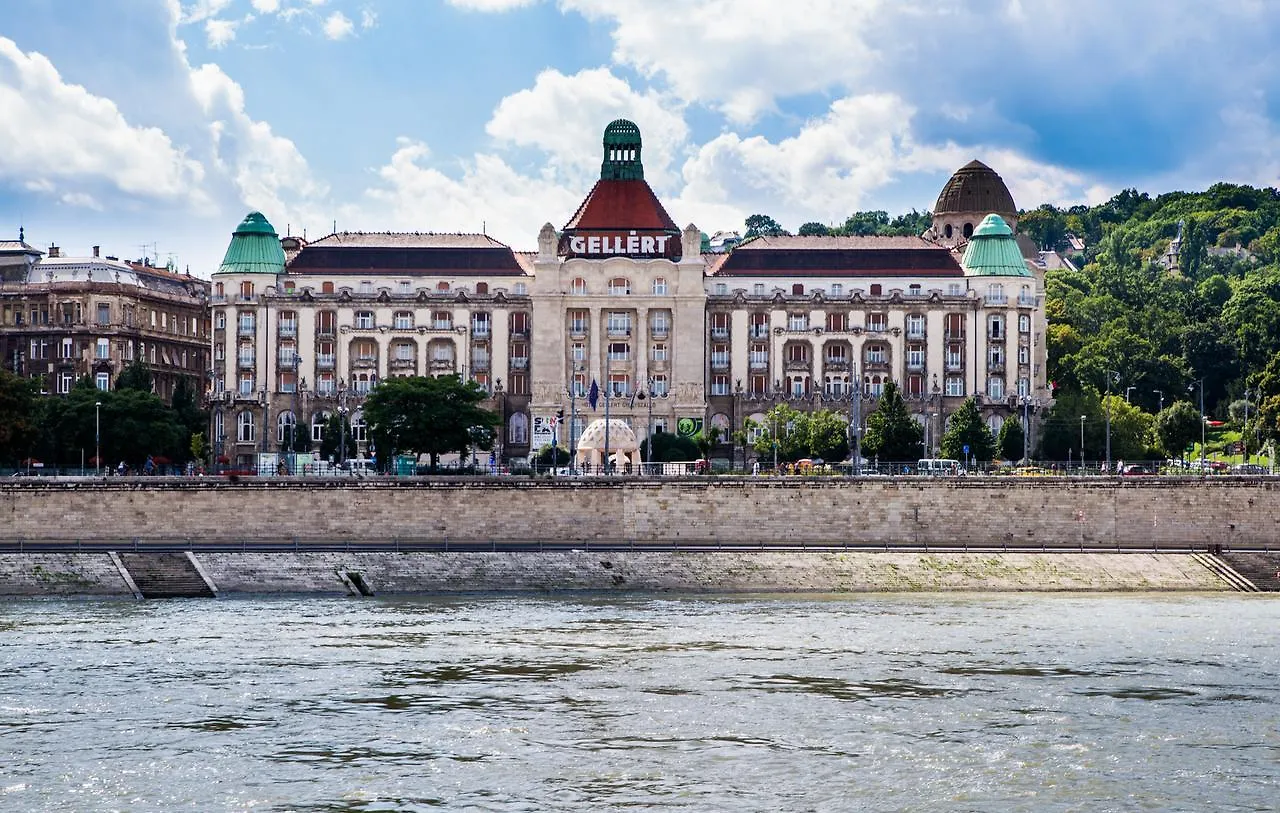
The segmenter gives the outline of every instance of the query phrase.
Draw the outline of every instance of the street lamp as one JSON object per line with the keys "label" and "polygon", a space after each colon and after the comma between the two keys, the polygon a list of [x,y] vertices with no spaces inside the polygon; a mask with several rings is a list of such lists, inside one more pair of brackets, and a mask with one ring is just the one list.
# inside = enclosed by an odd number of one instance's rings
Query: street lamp
{"label": "street lamp", "polygon": [[100,427],[100,413],[101,401],[95,401],[95,456],[97,475],[101,475]]}
{"label": "street lamp", "polygon": [[1137,388],[1134,386],[1127,386],[1125,392],[1125,397],[1126,403],[1130,403],[1130,392]]}
{"label": "street lamp", "polygon": [[1080,415],[1080,446],[1079,455],[1081,472],[1083,473],[1085,456],[1084,439],[1085,422],[1087,417],[1086,415]]}
{"label": "street lamp", "polygon": [[1192,382],[1188,387],[1189,392],[1199,385],[1199,405],[1201,430],[1200,453],[1200,471],[1203,476],[1205,472],[1204,464],[1205,460],[1205,426],[1204,393],[1204,385],[1205,379],[1203,378]]}
{"label": "street lamp", "polygon": [[1164,393],[1160,390],[1152,390],[1157,395],[1159,400],[1159,405],[1158,412],[1163,412],[1163,399]]}
{"label": "street lamp", "polygon": [[1107,370],[1106,373],[1108,377],[1106,386],[1105,415],[1106,424],[1105,437],[1105,471],[1109,473],[1111,469],[1111,406],[1109,398],[1110,394],[1110,387],[1112,383],[1119,383],[1120,379],[1120,373],[1113,370]]}
{"label": "street lamp", "polygon": [[850,381],[850,416],[849,423],[851,438],[850,437],[851,458],[854,476],[860,475],[861,465],[861,452],[860,443],[862,390],[860,385],[857,362],[852,362]]}

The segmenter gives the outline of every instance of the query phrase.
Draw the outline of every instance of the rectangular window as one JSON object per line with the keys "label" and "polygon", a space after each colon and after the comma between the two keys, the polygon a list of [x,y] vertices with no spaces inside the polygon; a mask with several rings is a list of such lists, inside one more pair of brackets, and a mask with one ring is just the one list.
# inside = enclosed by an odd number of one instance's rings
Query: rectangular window
{"label": "rectangular window", "polygon": [[964,396],[964,382],[962,377],[958,376],[949,376],[946,378],[945,391],[946,395],[951,397]]}
{"label": "rectangular window", "polygon": [[962,285],[958,283],[949,283],[947,289],[947,295],[953,297],[959,297],[964,295],[964,290]]}
{"label": "rectangular window", "polygon": [[336,390],[334,377],[334,373],[318,373],[316,381],[316,389],[317,395],[324,396],[331,396],[335,394]]}
{"label": "rectangular window", "polygon": [[608,346],[608,360],[612,362],[616,361],[621,362],[630,361],[630,347],[628,343],[618,342],[620,343],[610,343]]}
{"label": "rectangular window", "polygon": [[255,333],[256,325],[256,318],[254,312],[239,312],[239,334],[243,336],[251,336]]}
{"label": "rectangular window", "polygon": [[1030,380],[1024,377],[1017,380],[1017,396],[1028,396],[1030,393]]}
{"label": "rectangular window", "polygon": [[847,314],[842,312],[840,313],[826,313],[826,328],[827,332],[844,332],[847,328]]}
{"label": "rectangular window", "polygon": [[749,348],[749,367],[753,370],[767,370],[769,357],[768,346],[763,343],[752,343]]}
{"label": "rectangular window", "polygon": [[769,394],[768,375],[752,375],[750,378],[750,394],[754,396],[759,396]]}
{"label": "rectangular window", "polygon": [[792,313],[788,315],[788,331],[804,331],[808,329],[808,315],[803,313]]}
{"label": "rectangular window", "polygon": [[988,361],[990,366],[996,367],[1004,365],[1004,348],[1001,346],[993,346],[988,349]]}
{"label": "rectangular window", "polygon": [[359,293],[362,295],[373,295],[373,286],[372,281],[364,280],[359,283]]}
{"label": "rectangular window", "polygon": [[661,342],[657,342],[652,345],[651,352],[651,360],[658,362],[663,362],[667,361],[669,352],[667,343]]}
{"label": "rectangular window", "polygon": [[280,377],[279,392],[284,393],[293,393],[297,391],[297,375],[292,371],[280,372]]}
{"label": "rectangular window", "polygon": [[319,335],[334,335],[336,328],[336,313],[333,311],[322,311],[316,314],[316,330]]}
{"label": "rectangular window", "polygon": [[669,316],[666,311],[658,311],[651,316],[651,323],[652,335],[655,337],[667,337],[670,327]]}
{"label": "rectangular window", "polygon": [[580,342],[576,342],[571,345],[570,352],[570,359],[578,363],[586,360],[586,347],[584,343]]}
{"label": "rectangular window", "polygon": [[727,295],[727,283],[715,283],[713,289],[713,293],[720,296]]}
{"label": "rectangular window", "polygon": [[1002,399],[1004,396],[1004,379],[997,377],[991,377],[988,381],[987,393],[990,398],[997,399]]}
{"label": "rectangular window", "polygon": [[843,296],[843,285],[839,283],[833,283],[831,286],[831,296],[835,297],[839,297]]}
{"label": "rectangular window", "polygon": [[588,332],[588,328],[590,319],[590,313],[586,310],[571,310],[569,313],[569,328],[571,333],[577,335],[584,335]]}
{"label": "rectangular window", "polygon": [[490,318],[488,313],[477,313],[472,315],[472,333],[474,338],[480,339],[488,337],[491,331],[491,327]]}
{"label": "rectangular window", "polygon": [[511,314],[510,320],[511,328],[512,335],[527,335],[529,331],[529,314],[526,312],[516,312]]}
{"label": "rectangular window", "polygon": [[887,317],[885,313],[869,313],[866,317],[866,330],[870,332],[882,332],[886,329]]}
{"label": "rectangular window", "polygon": [[722,396],[730,394],[729,383],[729,375],[713,375],[711,383],[711,395]]}
{"label": "rectangular window", "polygon": [[762,283],[754,283],[753,286],[753,295],[758,296],[763,296],[766,294],[765,285]]}
{"label": "rectangular window", "polygon": [[906,327],[907,337],[919,339],[925,337],[925,316],[922,314],[908,314],[906,321]]}
{"label": "rectangular window", "polygon": [[909,369],[923,369],[925,361],[925,353],[923,345],[909,345],[907,351],[907,365]]}
{"label": "rectangular window", "polygon": [[393,317],[393,328],[399,330],[408,330],[414,328],[414,316],[412,311],[396,311]]}
{"label": "rectangular window", "polygon": [[407,295],[412,293],[410,280],[400,280],[398,283],[398,293],[402,295]]}
{"label": "rectangular window", "polygon": [[106,360],[110,358],[110,347],[109,340],[105,338],[100,338],[96,340],[95,349],[95,359],[102,360]]}
{"label": "rectangular window", "polygon": [[728,344],[721,343],[711,344],[710,361],[712,369],[727,369],[730,364],[730,354]]}
{"label": "rectangular window", "polygon": [[719,339],[728,339],[730,332],[731,314],[722,312],[711,313],[711,319],[710,330],[712,338]]}
{"label": "rectangular window", "polygon": [[1020,345],[1018,348],[1018,363],[1021,365],[1028,365],[1030,362],[1030,347],[1027,345]]}
{"label": "rectangular window", "polygon": [[659,277],[654,280],[652,284],[652,294],[656,296],[665,296],[668,292],[668,284],[666,279]]}
{"label": "rectangular window", "polygon": [[61,349],[60,358],[68,360],[74,358],[74,340],[70,338],[63,338],[61,344]]}
{"label": "rectangular window", "polygon": [[109,373],[103,372],[98,372],[95,377],[95,385],[98,390],[103,391],[109,390],[110,378]]}
{"label": "rectangular window", "polygon": [[999,339],[1004,337],[1004,328],[1003,326],[1004,320],[1002,315],[993,314],[989,316],[989,337],[993,339]]}
{"label": "rectangular window", "polygon": [[452,330],[452,316],[450,312],[446,311],[434,311],[432,314],[432,326],[434,330]]}
{"label": "rectangular window", "polygon": [[1029,314],[1020,314],[1018,318],[1018,325],[1019,333],[1024,334],[1030,333],[1031,325],[1031,319]]}
{"label": "rectangular window", "polygon": [[630,377],[626,374],[618,374],[610,374],[608,383],[610,396],[614,398],[628,397],[630,393]]}
{"label": "rectangular window", "polygon": [[669,390],[669,386],[667,376],[663,375],[655,375],[650,380],[650,391],[651,395],[661,397],[667,395]]}
{"label": "rectangular window", "polygon": [[375,314],[371,311],[357,311],[354,316],[356,329],[367,330],[373,329],[375,325]]}
{"label": "rectangular window", "polygon": [[238,391],[241,396],[251,396],[254,391],[254,377],[252,372],[243,372],[239,375],[238,382]]}
{"label": "rectangular window", "polygon": [[96,323],[99,325],[106,325],[110,323],[110,307],[108,303],[97,303],[96,308]]}
{"label": "rectangular window", "polygon": [[60,394],[68,394],[74,385],[74,374],[67,372],[59,373],[57,385],[57,392]]}
{"label": "rectangular window", "polygon": [[631,327],[630,312],[624,312],[610,311],[607,316],[607,329],[609,334],[613,336],[630,336]]}
{"label": "rectangular window", "polygon": [[767,313],[752,313],[750,318],[751,320],[750,324],[749,337],[753,339],[762,339],[768,337],[770,327],[769,316]]}

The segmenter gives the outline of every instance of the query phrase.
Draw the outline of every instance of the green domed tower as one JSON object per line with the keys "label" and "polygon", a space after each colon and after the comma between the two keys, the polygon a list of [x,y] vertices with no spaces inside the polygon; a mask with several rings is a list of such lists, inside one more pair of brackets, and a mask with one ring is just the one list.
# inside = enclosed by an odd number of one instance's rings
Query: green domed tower
{"label": "green domed tower", "polygon": [[223,260],[217,272],[231,274],[256,273],[276,275],[283,273],[286,258],[276,231],[261,212],[249,212],[235,230]]}
{"label": "green domed tower", "polygon": [[640,131],[637,125],[629,120],[619,119],[610,123],[606,128],[603,135],[604,157],[601,173],[601,180],[643,180],[644,176],[641,155],[642,144]]}
{"label": "green domed tower", "polygon": [[987,276],[1028,277],[1032,275],[1020,250],[1012,230],[1002,217],[996,214],[988,214],[972,234],[961,263],[967,276]]}

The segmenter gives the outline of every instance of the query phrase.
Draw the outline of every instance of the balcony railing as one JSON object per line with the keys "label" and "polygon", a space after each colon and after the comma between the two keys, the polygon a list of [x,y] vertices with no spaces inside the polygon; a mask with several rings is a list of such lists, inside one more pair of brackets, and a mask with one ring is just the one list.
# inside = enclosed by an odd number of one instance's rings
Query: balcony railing
{"label": "balcony railing", "polygon": [[848,362],[846,358],[842,357],[834,357],[824,359],[824,368],[828,370],[848,370]]}
{"label": "balcony railing", "polygon": [[768,338],[770,329],[768,325],[752,325],[749,330],[749,337],[753,339],[759,339]]}
{"label": "balcony railing", "polygon": [[769,361],[767,357],[758,357],[750,359],[749,364],[749,369],[753,371],[758,371],[767,370],[769,365]]}
{"label": "balcony railing", "polygon": [[296,364],[299,356],[294,352],[281,351],[278,355],[278,364],[282,369],[291,370]]}
{"label": "balcony railing", "polygon": [[317,370],[332,370],[335,365],[335,356],[332,354],[328,354],[324,355],[317,355],[315,365]]}
{"label": "balcony railing", "polygon": [[728,355],[716,354],[712,354],[710,361],[711,368],[714,370],[721,370],[728,369],[730,365],[730,359]]}
{"label": "balcony railing", "polygon": [[520,370],[527,369],[529,362],[528,357],[510,357],[510,365],[511,369]]}
{"label": "balcony railing", "polygon": [[889,368],[889,361],[883,360],[866,360],[863,365],[865,371],[869,372],[882,371],[887,371]]}
{"label": "balcony railing", "polygon": [[238,335],[242,337],[253,337],[256,331],[254,325],[248,325],[240,324],[238,327]]}
{"label": "balcony railing", "polygon": [[710,330],[710,334],[713,339],[725,339],[729,338],[730,332],[728,327],[712,327]]}
{"label": "balcony railing", "polygon": [[908,328],[906,332],[906,338],[913,340],[924,340],[926,337],[926,333],[924,329],[920,329],[916,330]]}
{"label": "balcony railing", "polygon": [[947,371],[957,371],[963,369],[963,363],[961,359],[953,357],[945,360],[944,365],[944,369]]}
{"label": "balcony railing", "polygon": [[1003,373],[1005,369],[1005,363],[1002,361],[988,361],[988,373]]}
{"label": "balcony railing", "polygon": [[335,330],[333,326],[318,326],[316,330],[316,334],[318,338],[332,338],[335,334]]}
{"label": "balcony railing", "polygon": [[297,322],[282,322],[279,326],[279,335],[283,338],[293,338],[297,336]]}
{"label": "balcony railing", "polygon": [[949,341],[955,340],[956,341],[961,341],[965,339],[966,332],[962,329],[961,330],[951,331],[952,330],[945,331],[944,338]]}
{"label": "balcony railing", "polygon": [[652,338],[664,339],[669,336],[670,330],[668,326],[664,325],[661,326],[655,325],[651,329]]}
{"label": "balcony railing", "polygon": [[984,303],[987,305],[1005,305],[1008,303],[1008,299],[1007,295],[1001,294],[989,294],[984,297]]}
{"label": "balcony railing", "polygon": [[790,370],[808,370],[810,366],[810,363],[808,359],[788,359],[785,364],[785,369]]}
{"label": "balcony railing", "polygon": [[390,368],[399,370],[402,369],[416,369],[416,359],[412,358],[394,358],[390,360]]}
{"label": "balcony railing", "polygon": [[472,337],[478,339],[484,339],[489,337],[491,333],[490,326],[486,323],[484,324],[473,324],[472,329]]}
{"label": "balcony railing", "polygon": [[355,368],[364,369],[377,367],[377,357],[358,357],[352,360],[352,366]]}
{"label": "balcony railing", "polygon": [[610,337],[621,338],[630,337],[631,331],[629,326],[609,326],[607,329],[607,335]]}
{"label": "balcony railing", "polygon": [[474,371],[488,371],[490,367],[489,359],[486,358],[482,359],[477,359],[473,358],[471,364],[471,369]]}
{"label": "balcony railing", "polygon": [[454,360],[451,358],[436,358],[431,361],[431,369],[434,371],[443,371],[452,370],[454,366]]}
{"label": "balcony railing", "polygon": [[252,369],[255,365],[255,355],[242,355],[237,356],[237,363],[240,368],[248,368]]}
{"label": "balcony railing", "polygon": [[1036,307],[1036,297],[1019,295],[1017,301],[1018,306],[1025,307]]}
{"label": "balcony railing", "polygon": [[916,360],[908,359],[906,366],[910,370],[919,370],[923,369],[925,365],[923,360]]}

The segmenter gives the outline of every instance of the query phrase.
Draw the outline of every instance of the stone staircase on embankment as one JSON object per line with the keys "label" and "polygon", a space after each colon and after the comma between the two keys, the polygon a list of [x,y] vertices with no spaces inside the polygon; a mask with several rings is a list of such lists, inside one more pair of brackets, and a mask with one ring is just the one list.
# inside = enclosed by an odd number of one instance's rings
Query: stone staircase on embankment
{"label": "stone staircase on embankment", "polygon": [[142,598],[199,597],[213,597],[215,593],[188,555],[184,553],[121,553],[117,556],[122,566],[128,573]]}
{"label": "stone staircase on embankment", "polygon": [[1248,552],[1222,552],[1217,557],[1255,586],[1258,591],[1267,592],[1280,592],[1280,553]]}

